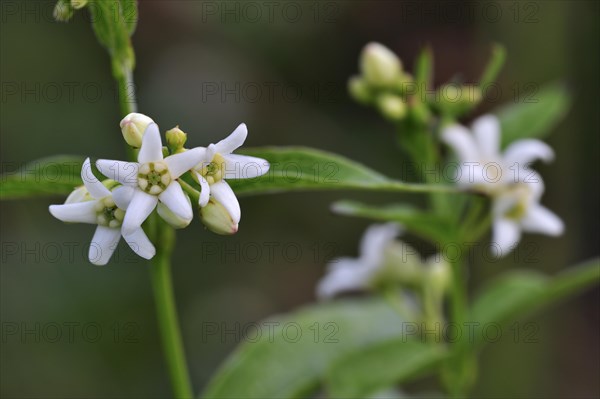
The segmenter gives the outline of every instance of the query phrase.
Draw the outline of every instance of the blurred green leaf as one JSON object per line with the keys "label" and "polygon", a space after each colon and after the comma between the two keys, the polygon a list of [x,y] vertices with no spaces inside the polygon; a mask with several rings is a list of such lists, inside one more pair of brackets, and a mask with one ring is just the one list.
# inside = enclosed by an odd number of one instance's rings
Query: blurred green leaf
{"label": "blurred green leaf", "polygon": [[433,78],[433,56],[431,48],[427,47],[422,50],[417,59],[415,63],[415,82],[417,85],[417,89],[419,93],[424,93],[433,88],[431,87]]}
{"label": "blurred green leaf", "polygon": [[519,96],[519,103],[510,104],[502,107],[496,111],[501,123],[502,133],[502,145],[504,146],[516,140],[524,138],[542,138],[550,134],[552,130],[565,116],[569,109],[571,101],[569,92],[563,85],[554,83],[546,86],[529,96]]}
{"label": "blurred green leaf", "polygon": [[[553,277],[549,277],[532,270],[517,270],[506,273],[488,284],[474,302],[471,311],[471,320],[478,323],[482,326],[489,323],[505,323],[525,316],[536,310],[597,284],[600,280],[600,259],[597,258],[570,268]],[[484,344],[480,340],[479,345]]]}
{"label": "blurred green leaf", "polygon": [[423,342],[404,338],[391,340],[377,344],[360,351],[355,352],[338,360],[329,371],[327,375],[326,387],[330,398],[353,398],[364,397],[389,387],[436,368],[446,357],[446,352],[438,345],[429,345]]}
{"label": "blurred green leaf", "polygon": [[452,221],[446,217],[430,212],[425,212],[406,204],[398,204],[383,206],[379,206],[367,205],[352,201],[339,201],[333,204],[332,209],[335,213],[352,216],[363,217],[379,221],[393,221],[398,222],[405,226],[411,232],[423,238],[436,242],[445,242],[452,238],[455,230]]}
{"label": "blurred green leaf", "polygon": [[22,167],[17,169],[4,172],[0,177],[0,199],[4,200],[38,196],[45,195],[67,195],[71,193],[75,187],[81,185],[82,181],[80,175],[84,157],[68,156],[54,156],[30,162]]}
{"label": "blurred green leaf", "polygon": [[492,54],[490,60],[487,65],[480,79],[479,86],[485,91],[488,85],[489,85],[495,81],[501,69],[505,62],[506,56],[506,50],[502,45],[496,44],[492,49]]}
{"label": "blurred green leaf", "polygon": [[338,301],[325,304],[308,306],[290,314],[267,320],[276,324],[271,335],[263,323],[259,331],[263,333],[258,342],[245,342],[238,347],[216,374],[204,392],[203,397],[210,398],[257,398],[261,399],[276,398],[280,399],[304,397],[314,391],[333,362],[354,351],[399,336],[402,330],[402,321],[388,305],[380,300],[371,299]]}
{"label": "blurred green leaf", "polygon": [[300,147],[265,147],[261,148],[244,149],[241,153],[265,159],[269,161],[271,165],[269,172],[261,177],[228,181],[236,193],[242,195],[249,195],[304,190],[325,190],[350,189],[384,191],[426,192],[435,191],[453,191],[452,186],[412,184],[390,179],[375,171],[359,163],[338,155],[315,149]]}

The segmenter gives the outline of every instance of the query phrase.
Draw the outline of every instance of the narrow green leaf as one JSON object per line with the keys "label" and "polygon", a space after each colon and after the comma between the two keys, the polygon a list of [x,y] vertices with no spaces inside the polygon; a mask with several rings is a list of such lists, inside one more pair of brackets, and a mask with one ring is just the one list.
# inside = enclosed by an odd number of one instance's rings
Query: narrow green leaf
{"label": "narrow green leaf", "polygon": [[568,90],[562,84],[550,84],[532,93],[519,95],[518,103],[506,105],[495,112],[500,119],[502,131],[502,145],[505,146],[516,140],[524,138],[542,138],[550,134],[552,130],[566,115],[569,109],[571,101]]}
{"label": "narrow green leaf", "polygon": [[28,163],[22,167],[6,171],[0,176],[0,199],[4,200],[39,196],[44,195],[68,195],[77,186],[81,185],[82,181],[80,175],[83,161],[83,157],[69,156],[53,156]]}
{"label": "narrow green leaf", "polygon": [[502,45],[496,44],[493,48],[491,57],[483,73],[479,83],[479,85],[484,91],[487,87],[487,86],[494,82],[498,75],[501,69],[504,64],[506,57],[506,50]]}
{"label": "narrow green leaf", "polygon": [[261,177],[228,181],[236,193],[242,195],[250,195],[305,190],[332,190],[349,189],[362,190],[412,192],[455,192],[456,188],[451,186],[435,185],[411,184],[390,179],[375,171],[365,166],[341,156],[323,151],[302,147],[267,147],[263,148],[244,149],[241,153],[265,159],[269,161],[271,165],[269,172]]}
{"label": "narrow green leaf", "polygon": [[137,26],[138,18],[138,11],[137,0],[121,0],[122,12],[124,22],[127,27],[127,31],[130,37],[134,33]]}
{"label": "narrow green leaf", "polygon": [[[399,336],[402,330],[402,321],[392,309],[383,301],[372,299],[338,301],[326,304],[309,306],[287,315],[268,320],[277,324],[270,335],[265,324],[261,324],[262,337],[256,342],[246,342],[239,346],[217,373],[204,391],[203,398],[257,398],[262,399],[275,398],[279,399],[305,397],[315,390],[330,365],[336,360],[356,350]],[[301,332],[298,338],[297,331]]]}
{"label": "narrow green leaf", "polygon": [[364,397],[389,387],[436,368],[447,356],[445,351],[438,345],[430,345],[416,340],[400,339],[396,339],[379,343],[360,351],[354,352],[336,361],[329,371],[327,377],[326,387],[330,398],[355,398]]}
{"label": "narrow green leaf", "polygon": [[[517,270],[509,272],[489,283],[475,301],[471,310],[471,320],[483,326],[490,323],[502,324],[523,317],[540,308],[551,304],[597,284],[600,280],[600,259],[593,259],[582,264],[568,269],[552,278],[531,270]],[[484,344],[480,340],[479,345]]]}
{"label": "narrow green leaf", "polygon": [[[417,90],[421,93],[425,92],[430,89],[432,89],[431,85],[433,77],[433,56],[431,48],[427,47],[422,50],[417,59],[415,63],[415,82],[417,85]],[[423,97],[420,99],[424,101]]]}
{"label": "narrow green leaf", "polygon": [[411,232],[423,238],[436,242],[445,242],[453,236],[454,226],[451,220],[446,217],[428,212],[424,212],[407,204],[398,204],[383,206],[377,206],[367,205],[352,201],[340,201],[333,204],[332,209],[336,213],[344,215],[363,217],[379,221],[393,221],[398,222],[405,226]]}

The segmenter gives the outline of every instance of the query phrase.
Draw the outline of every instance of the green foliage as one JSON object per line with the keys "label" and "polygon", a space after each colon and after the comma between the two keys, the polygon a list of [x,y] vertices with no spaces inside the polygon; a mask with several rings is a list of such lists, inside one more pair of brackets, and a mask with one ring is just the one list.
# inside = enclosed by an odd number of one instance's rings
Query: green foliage
{"label": "green foliage", "polygon": [[429,345],[423,342],[406,338],[397,339],[382,342],[351,354],[336,361],[327,374],[326,388],[330,398],[355,398],[364,397],[414,377],[436,369],[447,356],[447,354],[440,345]]}
{"label": "green foliage", "polygon": [[[600,259],[596,258],[579,265],[572,267],[553,277],[549,277],[532,270],[520,270],[510,271],[489,283],[472,305],[471,312],[471,320],[485,325],[487,323],[506,323],[521,318],[542,307],[547,306],[557,301],[581,291],[598,283],[600,279]],[[484,344],[480,340],[479,345]]]}
{"label": "green foliage", "polygon": [[333,211],[339,214],[368,218],[373,220],[382,221],[393,221],[401,223],[406,229],[423,238],[436,242],[445,242],[454,236],[455,231],[454,224],[446,217],[427,211],[422,211],[409,205],[403,204],[396,204],[384,206],[379,206],[367,205],[352,201],[338,201],[332,207]]}
{"label": "green foliage", "polygon": [[46,195],[66,195],[72,192],[75,187],[81,185],[82,181],[80,175],[83,161],[83,157],[67,156],[54,156],[31,162],[16,170],[3,173],[0,177],[0,199],[4,200],[39,196]]}
{"label": "green foliage", "polygon": [[483,90],[489,85],[495,81],[501,69],[505,62],[506,56],[506,51],[504,47],[496,43],[492,50],[492,55],[480,79],[479,85]]}
{"label": "green foliage", "polygon": [[524,138],[543,138],[550,134],[552,130],[566,115],[570,107],[571,99],[568,91],[564,85],[555,83],[546,86],[537,91],[529,94],[523,93],[519,98],[520,102],[506,105],[496,111],[501,123],[502,133],[502,145],[505,146],[516,140]]}
{"label": "green foliage", "polygon": [[375,171],[342,156],[314,149],[303,147],[267,147],[263,148],[243,149],[240,153],[265,159],[269,161],[271,165],[269,172],[261,177],[228,181],[236,193],[242,195],[251,195],[289,191],[308,190],[336,190],[345,189],[422,192],[435,191],[449,189],[442,186],[410,184],[390,179]]}
{"label": "green foliage", "polygon": [[[402,331],[402,321],[394,311],[385,303],[375,299],[338,301],[321,305],[308,306],[293,313],[267,320],[278,323],[273,329],[273,334],[268,334],[267,324],[261,324],[262,337],[256,342],[246,342],[240,345],[216,374],[204,392],[203,397],[210,398],[256,398],[263,399],[274,398],[278,399],[304,397],[316,388],[328,369],[335,361],[352,352],[399,336]],[[296,331],[302,331],[296,343]]]}

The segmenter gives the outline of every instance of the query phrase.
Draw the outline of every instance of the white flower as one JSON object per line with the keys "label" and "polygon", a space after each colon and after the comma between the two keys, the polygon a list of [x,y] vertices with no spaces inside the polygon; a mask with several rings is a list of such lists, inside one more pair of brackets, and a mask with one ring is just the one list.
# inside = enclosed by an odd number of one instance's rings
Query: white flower
{"label": "white flower", "polygon": [[203,160],[194,167],[195,176],[201,187],[199,205],[203,207],[208,205],[210,195],[226,209],[235,225],[239,223],[241,216],[239,203],[233,191],[224,179],[237,179],[258,177],[268,172],[269,164],[266,160],[255,157],[235,154],[231,153],[244,144],[248,133],[246,125],[242,123],[226,138],[215,144],[210,144],[206,149]]}
{"label": "white flower", "polygon": [[151,118],[143,114],[137,113],[131,113],[121,120],[120,125],[124,139],[131,146],[137,148],[141,147],[143,135],[149,125],[154,122]]}
{"label": "white flower", "polygon": [[520,179],[520,175],[528,174],[527,165],[538,159],[548,162],[554,159],[554,152],[549,146],[540,140],[532,139],[517,140],[509,145],[503,153],[500,152],[500,122],[494,115],[484,115],[474,121],[471,128],[472,134],[466,127],[459,125],[453,125],[444,129],[441,136],[442,140],[454,150],[460,161],[459,174],[457,178],[459,185],[475,187],[486,193],[492,193],[496,191],[502,191],[507,184],[515,183]]}
{"label": "white flower", "polygon": [[358,259],[348,258],[341,258],[334,261],[329,264],[327,270],[327,275],[318,283],[317,290],[317,296],[322,299],[330,298],[341,292],[346,291],[363,290],[369,288],[374,277],[380,269],[384,267],[385,253],[387,247],[391,245],[400,232],[400,228],[397,224],[391,223],[386,224],[374,225],[367,229],[361,241],[359,250],[360,254]]}
{"label": "white flower", "polygon": [[564,227],[562,221],[553,213],[539,203],[544,190],[543,182],[540,175],[528,168],[529,164],[536,160],[551,161],[554,157],[554,151],[541,140],[531,139],[518,140],[512,143],[501,154],[500,149],[500,123],[494,115],[486,115],[475,120],[472,126],[472,134],[464,126],[454,125],[447,128],[442,132],[442,140],[451,147],[457,155],[460,162],[458,182],[462,186],[475,188],[491,196],[493,200],[492,208],[493,224],[493,242],[497,244],[502,254],[506,255],[520,241],[521,231],[541,233],[554,236],[562,234]]}
{"label": "white flower", "polygon": [[[64,222],[98,224],[92,239],[88,255],[90,262],[96,265],[105,265],[111,257],[121,237],[121,224],[126,215],[128,196],[124,187],[118,187],[112,193],[92,174],[89,158],[83,164],[81,175],[85,186],[77,188],[67,199],[66,203],[62,205],[50,205],[49,212],[58,219]],[[123,237],[135,253],[146,259],[152,258],[155,254],[155,248],[140,227],[127,234],[123,234]]]}
{"label": "white flower", "polygon": [[560,236],[564,230],[564,225],[560,218],[539,203],[544,190],[544,185],[540,175],[530,170],[525,178],[517,183],[511,185],[495,196],[492,206],[493,226],[493,236],[492,240],[497,246],[500,251],[499,256],[507,255],[520,241],[521,232],[540,233],[552,236]]}
{"label": "white flower", "polygon": [[138,162],[128,162],[112,160],[98,160],[95,166],[106,176],[123,184],[125,188],[119,192],[125,198],[130,197],[131,201],[122,224],[123,234],[130,234],[139,229],[141,225],[155,208],[159,200],[177,216],[186,220],[191,220],[193,216],[192,208],[177,179],[203,159],[206,149],[200,147],[163,158],[162,143],[158,127],[155,123],[151,123],[147,128],[143,136],[142,143],[138,156]]}
{"label": "white flower", "polygon": [[400,59],[388,48],[379,43],[373,42],[366,45],[363,50],[360,57],[360,65],[361,71],[365,79],[370,83],[376,86],[385,86],[393,84],[400,75],[402,67]]}

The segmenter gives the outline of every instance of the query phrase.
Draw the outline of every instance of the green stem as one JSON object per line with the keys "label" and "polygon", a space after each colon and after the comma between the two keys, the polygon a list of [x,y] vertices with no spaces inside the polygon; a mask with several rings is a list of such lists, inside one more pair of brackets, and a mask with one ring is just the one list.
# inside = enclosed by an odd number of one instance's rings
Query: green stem
{"label": "green stem", "polygon": [[152,261],[151,269],[152,281],[157,311],[157,316],[162,339],[162,345],[166,358],[175,398],[193,398],[193,393],[188,372],[178,320],[171,275],[170,256],[172,252],[175,237],[173,229],[157,217],[157,225],[156,234],[158,239],[157,252]]}

